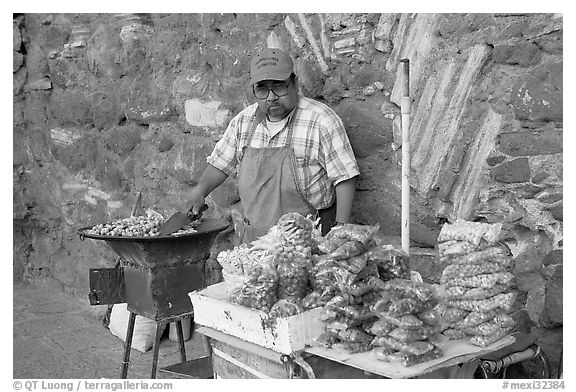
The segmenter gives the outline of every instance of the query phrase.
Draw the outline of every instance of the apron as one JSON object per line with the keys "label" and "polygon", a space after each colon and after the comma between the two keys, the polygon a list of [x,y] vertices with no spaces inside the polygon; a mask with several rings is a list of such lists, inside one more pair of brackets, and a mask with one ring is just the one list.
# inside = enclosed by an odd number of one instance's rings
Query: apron
{"label": "apron", "polygon": [[304,196],[297,179],[296,160],[291,144],[293,129],[290,119],[285,126],[288,130],[286,144],[282,147],[271,147],[259,148],[249,147],[258,123],[253,121],[249,132],[247,146],[243,148],[243,154],[238,173],[238,189],[240,198],[244,211],[245,230],[241,237],[242,243],[248,243],[266,234],[271,227],[276,224],[281,216],[290,212],[297,212],[304,216],[311,214],[316,215],[317,211]]}

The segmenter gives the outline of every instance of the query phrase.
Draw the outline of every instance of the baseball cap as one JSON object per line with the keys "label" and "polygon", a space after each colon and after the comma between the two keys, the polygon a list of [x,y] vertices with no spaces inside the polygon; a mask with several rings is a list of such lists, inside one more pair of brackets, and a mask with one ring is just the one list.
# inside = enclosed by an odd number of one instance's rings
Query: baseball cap
{"label": "baseball cap", "polygon": [[254,56],[251,62],[251,68],[250,72],[251,76],[251,84],[254,84],[264,80],[287,80],[293,71],[293,62],[290,56],[283,50],[276,48],[267,48]]}

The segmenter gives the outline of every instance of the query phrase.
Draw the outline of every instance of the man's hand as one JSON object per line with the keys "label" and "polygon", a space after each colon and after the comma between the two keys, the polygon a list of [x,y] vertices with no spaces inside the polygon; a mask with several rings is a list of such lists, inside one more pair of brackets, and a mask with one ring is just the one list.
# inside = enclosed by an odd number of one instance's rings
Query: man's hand
{"label": "man's hand", "polygon": [[200,211],[200,209],[205,203],[204,191],[203,191],[197,187],[195,187],[192,192],[190,198],[188,202],[187,212],[189,213],[196,214]]}
{"label": "man's hand", "polygon": [[225,173],[209,164],[208,164],[196,186],[191,193],[188,203],[187,211],[195,214],[199,213],[200,209],[205,203],[205,197],[208,196],[211,192],[225,181],[227,177]]}

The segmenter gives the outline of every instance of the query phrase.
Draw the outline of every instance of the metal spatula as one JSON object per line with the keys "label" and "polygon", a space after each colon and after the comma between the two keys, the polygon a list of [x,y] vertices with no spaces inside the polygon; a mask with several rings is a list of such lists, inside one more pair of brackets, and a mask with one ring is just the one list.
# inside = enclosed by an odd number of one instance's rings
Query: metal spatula
{"label": "metal spatula", "polygon": [[187,225],[191,222],[199,218],[208,207],[205,203],[200,209],[197,214],[187,214],[180,212],[175,213],[167,220],[162,224],[159,230],[160,236],[166,236],[171,234],[181,229]]}

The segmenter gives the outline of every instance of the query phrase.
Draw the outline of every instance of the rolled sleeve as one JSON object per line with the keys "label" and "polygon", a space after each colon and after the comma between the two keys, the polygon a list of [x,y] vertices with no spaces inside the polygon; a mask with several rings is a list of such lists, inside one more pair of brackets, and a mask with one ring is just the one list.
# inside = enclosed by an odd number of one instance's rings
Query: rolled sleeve
{"label": "rolled sleeve", "polygon": [[237,160],[236,154],[237,140],[237,131],[236,126],[238,121],[235,117],[229,124],[222,138],[217,143],[211,155],[207,157],[207,162],[211,165],[224,172],[229,176],[236,176]]}
{"label": "rolled sleeve", "polygon": [[335,113],[326,123],[321,132],[321,152],[324,157],[325,167],[328,177],[334,185],[359,175],[359,168],[342,121]]}

